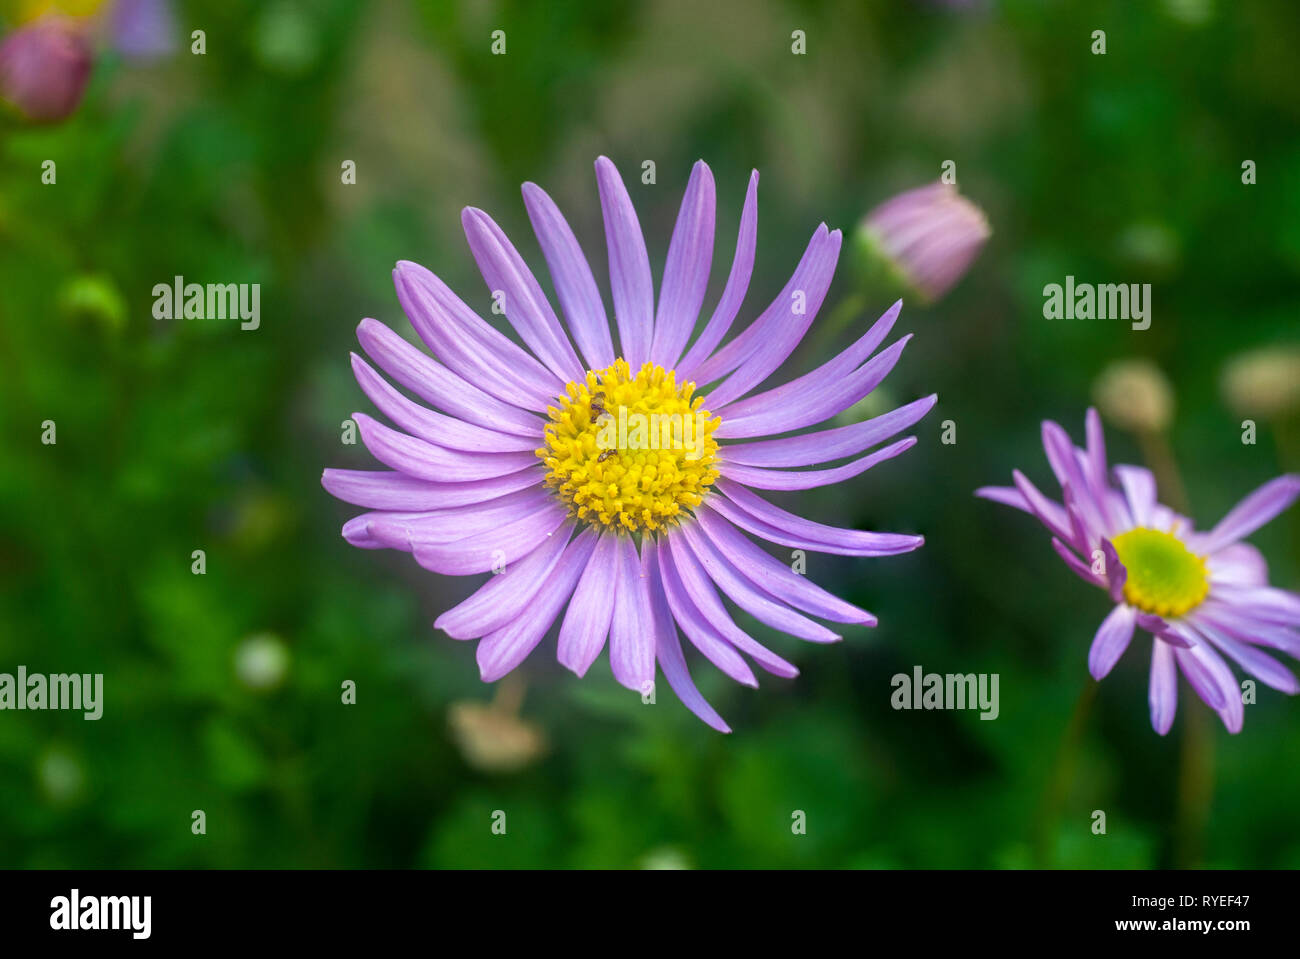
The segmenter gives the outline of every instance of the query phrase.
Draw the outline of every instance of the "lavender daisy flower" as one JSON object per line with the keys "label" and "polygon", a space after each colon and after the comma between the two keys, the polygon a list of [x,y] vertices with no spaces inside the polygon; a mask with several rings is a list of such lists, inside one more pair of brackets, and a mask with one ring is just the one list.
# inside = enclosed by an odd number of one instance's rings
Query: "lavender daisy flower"
{"label": "lavender daisy flower", "polygon": [[992,233],[987,219],[981,210],[958,193],[954,186],[940,181],[899,194],[875,208],[863,220],[862,231],[870,247],[890,264],[907,284],[915,289],[928,301],[938,300],[961,278]]}
{"label": "lavender daisy flower", "polygon": [[126,57],[139,60],[149,60],[169,55],[175,51],[177,30],[171,0],[115,0],[109,15],[108,26],[111,45]]}
{"label": "lavender daisy flower", "polygon": [[92,54],[86,35],[75,22],[66,18],[49,16],[23,26],[9,33],[0,43],[0,98],[12,105],[26,119],[36,122],[49,123],[64,119],[76,109],[83,95],[92,68]]}
{"label": "lavender daisy flower", "polygon": [[[478,268],[526,350],[484,321],[433,274],[410,262],[399,263],[393,275],[402,308],[436,360],[372,318],[361,322],[357,335],[370,360],[435,411],[404,397],[356,354],[352,366],[362,389],[393,427],[355,413],[363,443],[389,471],[325,470],[322,485],[336,497],[369,510],[344,525],[343,536],[356,547],[406,550],[425,568],[448,576],[499,572],[434,624],[457,640],[475,639],[482,680],[493,682],[520,665],[558,620],[558,661],[582,677],[608,644],[616,681],[642,693],[653,687],[657,666],[683,703],[710,726],[730,730],[691,681],[678,631],[710,662],[741,684],[758,685],[745,655],[771,674],[793,678],[798,670],[737,625],[721,596],[774,629],[815,643],[842,637],[814,619],[874,626],[876,617],[820,588],[756,545],[746,533],[782,546],[843,555],[886,556],[917,549],[922,537],[842,529],[809,521],[773,505],[754,490],[803,490],[847,480],[915,445],[912,436],[869,451],[918,421],[936,402],[933,395],[862,423],[771,439],[824,422],[868,396],[896,364],[909,336],[877,352],[897,320],[898,302],[843,353],[804,376],[756,393],[798,346],[826,296],[840,252],[841,233],[819,225],[785,289],[746,329],[723,344],[740,310],[753,270],[757,228],[757,171],[750,176],[731,270],[716,309],[691,343],[704,301],[714,245],[715,185],[707,164],[694,165],[670,244],[657,302],[646,247],[630,197],[612,162],[602,156],[595,164],[606,235],[618,348],[593,273],[570,227],[548,195],[531,182],[522,186],[525,205],[549,268],[564,324],[510,240],[484,212],[468,207],[461,218]],[[800,468],[848,459],[832,468]]]}
{"label": "lavender daisy flower", "polygon": [[1048,499],[1020,471],[1013,471],[1014,487],[982,487],[975,495],[1014,507],[1037,517],[1053,536],[1052,546],[1068,566],[1086,582],[1107,590],[1115,606],[1096,632],[1088,657],[1090,673],[1098,681],[1107,675],[1128,647],[1137,626],[1153,634],[1149,700],[1152,725],[1162,736],[1171,728],[1177,703],[1177,673],[1181,671],[1201,699],[1217,711],[1229,732],[1240,732],[1244,713],[1240,687],[1224,656],[1264,683],[1291,695],[1300,690],[1294,675],[1260,647],[1300,657],[1300,595],[1269,586],[1264,557],[1243,539],[1288,508],[1300,494],[1300,475],[1281,475],[1248,495],[1209,531],[1196,531],[1191,520],[1157,501],[1155,477],[1146,469],[1122,464],[1108,469],[1100,416],[1089,408],[1086,419],[1086,448],[1076,448],[1058,423],[1043,422],[1043,441],[1048,461],[1062,490],[1063,503]]}

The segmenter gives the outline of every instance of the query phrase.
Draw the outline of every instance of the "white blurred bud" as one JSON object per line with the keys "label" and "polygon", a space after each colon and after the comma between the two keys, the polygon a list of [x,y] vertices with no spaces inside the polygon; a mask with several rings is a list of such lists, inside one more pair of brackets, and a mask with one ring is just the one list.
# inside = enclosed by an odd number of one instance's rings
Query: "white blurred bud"
{"label": "white blurred bud", "polygon": [[270,690],[279,686],[285,678],[289,664],[289,651],[280,638],[270,633],[261,633],[248,637],[237,649],[235,655],[235,668],[238,678],[245,686],[255,690]]}
{"label": "white blurred bud", "polygon": [[1127,359],[1111,363],[1100,374],[1093,386],[1094,399],[1099,409],[1105,417],[1120,427],[1133,432],[1160,432],[1168,427],[1173,418],[1175,403],[1172,389],[1165,375],[1150,361],[1143,359]]}
{"label": "white blurred bud", "polygon": [[1229,361],[1225,368],[1222,379],[1222,389],[1225,401],[1236,413],[1265,417],[1274,417],[1300,408],[1300,347],[1264,347],[1242,354]]}

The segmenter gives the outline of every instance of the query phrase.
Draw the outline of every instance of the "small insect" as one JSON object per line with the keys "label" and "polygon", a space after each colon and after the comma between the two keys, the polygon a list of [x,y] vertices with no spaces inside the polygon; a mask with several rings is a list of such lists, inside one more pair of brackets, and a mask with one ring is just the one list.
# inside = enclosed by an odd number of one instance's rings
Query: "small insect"
{"label": "small insect", "polygon": [[598,463],[602,463],[612,456],[616,455],[616,451],[612,449],[607,449],[601,453],[597,460]]}

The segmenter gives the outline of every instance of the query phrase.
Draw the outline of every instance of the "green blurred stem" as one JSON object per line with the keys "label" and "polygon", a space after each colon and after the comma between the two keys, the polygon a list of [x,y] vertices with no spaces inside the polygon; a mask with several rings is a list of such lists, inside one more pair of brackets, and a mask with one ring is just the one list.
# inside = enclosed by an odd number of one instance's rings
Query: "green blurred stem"
{"label": "green blurred stem", "polygon": [[1052,863],[1053,839],[1058,821],[1073,779],[1084,729],[1099,687],[1097,682],[1089,679],[1079,696],[1058,747],[1056,760],[1041,805],[1034,837],[1034,857],[1037,868],[1048,868]]}
{"label": "green blurred stem", "polygon": [[1174,864],[1176,868],[1196,868],[1201,865],[1204,852],[1204,837],[1213,797],[1215,769],[1215,743],[1211,727],[1212,719],[1209,710],[1199,702],[1184,711],[1183,733],[1180,753],[1175,833]]}
{"label": "green blurred stem", "polygon": [[1137,437],[1144,459],[1156,478],[1161,500],[1183,515],[1188,515],[1188,496],[1166,435],[1162,432],[1145,430],[1139,432]]}
{"label": "green blurred stem", "polygon": [[522,705],[526,688],[526,682],[516,674],[510,673],[500,681],[491,705],[494,710],[509,715],[518,715]]}

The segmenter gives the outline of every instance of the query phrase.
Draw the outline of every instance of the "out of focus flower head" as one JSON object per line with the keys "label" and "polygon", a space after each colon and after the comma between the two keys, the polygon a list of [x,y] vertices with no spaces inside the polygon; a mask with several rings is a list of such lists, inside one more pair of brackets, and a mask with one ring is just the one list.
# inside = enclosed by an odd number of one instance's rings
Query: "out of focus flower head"
{"label": "out of focus flower head", "polygon": [[523,694],[523,684],[515,677],[510,677],[502,685],[494,702],[487,704],[471,701],[460,701],[450,704],[448,718],[451,733],[467,763],[474,768],[487,773],[510,773],[526,767],[544,754],[548,748],[546,738],[540,727],[519,715]]}
{"label": "out of focus flower head", "polygon": [[913,288],[928,302],[938,300],[961,278],[991,234],[991,228],[983,212],[959,193],[955,186],[938,180],[931,184],[898,194],[872,210],[862,221],[860,233],[871,254],[885,260],[907,285]]}
{"label": "out of focus flower head", "polygon": [[0,40],[0,98],[26,120],[42,123],[56,122],[69,116],[80,103],[91,71],[93,55],[84,25],[75,19],[59,16],[48,16],[19,27]]}
{"label": "out of focus flower head", "polygon": [[109,44],[128,59],[147,60],[169,55],[176,50],[176,25],[170,0],[119,0],[112,4],[107,16]]}
{"label": "out of focus flower head", "polygon": [[97,0],[25,0],[17,5],[13,29],[0,40],[0,99],[25,120],[38,123],[54,123],[65,119],[78,109],[95,61],[95,36],[102,35],[107,45],[127,58],[137,60],[158,58],[174,51],[176,29],[170,0],[118,0],[108,3]]}
{"label": "out of focus flower head", "polygon": [[1270,418],[1284,415],[1300,408],[1300,347],[1266,347],[1241,354],[1229,361],[1223,373],[1222,388],[1226,402],[1236,413]]}
{"label": "out of focus flower head", "polygon": [[1149,360],[1136,358],[1115,361],[1104,369],[1093,386],[1094,398],[1099,409],[1106,418],[1132,433],[1160,433],[1168,427],[1173,417],[1175,402],[1172,388],[1162,371]]}

